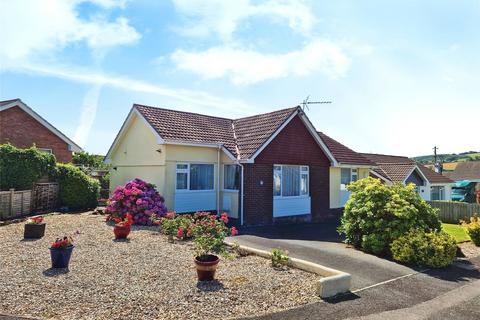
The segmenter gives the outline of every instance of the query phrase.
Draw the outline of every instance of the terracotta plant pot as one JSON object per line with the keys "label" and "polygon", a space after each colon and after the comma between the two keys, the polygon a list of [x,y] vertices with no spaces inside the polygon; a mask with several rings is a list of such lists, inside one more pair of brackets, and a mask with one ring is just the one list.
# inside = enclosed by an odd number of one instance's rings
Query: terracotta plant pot
{"label": "terracotta plant pot", "polygon": [[212,255],[203,255],[205,256],[196,257],[194,260],[196,266],[198,279],[200,281],[209,281],[214,280],[215,272],[217,268],[217,266],[220,260],[218,256]]}
{"label": "terracotta plant pot", "polygon": [[46,224],[45,223],[41,223],[39,224],[25,224],[24,227],[24,238],[27,239],[38,239],[43,237],[45,233],[45,228]]}
{"label": "terracotta plant pot", "polygon": [[115,235],[115,238],[118,239],[126,239],[128,236],[131,230],[131,226],[130,225],[126,226],[119,226],[115,225],[113,230]]}
{"label": "terracotta plant pot", "polygon": [[52,267],[53,268],[68,268],[70,259],[74,246],[70,246],[70,247],[64,249],[60,248],[50,248]]}

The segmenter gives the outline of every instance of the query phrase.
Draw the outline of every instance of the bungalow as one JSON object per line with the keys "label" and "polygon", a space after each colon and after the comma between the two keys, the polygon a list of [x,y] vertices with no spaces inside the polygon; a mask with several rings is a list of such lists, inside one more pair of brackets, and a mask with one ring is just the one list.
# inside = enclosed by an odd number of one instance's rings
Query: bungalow
{"label": "bungalow", "polygon": [[424,200],[449,200],[451,196],[451,189],[454,183],[452,180],[442,175],[407,157],[377,154],[362,153],[361,155],[375,163],[377,167],[371,170],[370,175],[383,181],[388,184],[399,183],[407,184],[408,183],[414,183],[417,187],[417,191]]}
{"label": "bungalow", "polygon": [[83,149],[70,139],[28,106],[20,99],[0,101],[0,144],[9,143],[20,148],[27,148],[35,144],[39,151],[54,154],[58,162],[71,162],[73,152],[79,152]]}
{"label": "bungalow", "polygon": [[350,181],[366,177],[374,166],[372,162],[325,135],[317,132],[301,108],[295,107],[238,119],[230,119],[134,104],[106,156],[106,161],[112,165],[110,185],[112,189],[136,177],[155,183],[158,189],[164,195],[168,208],[179,212],[191,212],[199,210],[211,210],[224,211],[241,224],[269,224],[292,220],[317,221],[331,215],[339,213],[345,201],[344,188]]}

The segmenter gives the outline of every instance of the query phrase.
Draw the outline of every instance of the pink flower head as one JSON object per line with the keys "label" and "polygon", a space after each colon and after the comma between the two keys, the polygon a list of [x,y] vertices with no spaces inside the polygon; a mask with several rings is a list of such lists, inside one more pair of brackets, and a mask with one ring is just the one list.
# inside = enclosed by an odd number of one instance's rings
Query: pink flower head
{"label": "pink flower head", "polygon": [[220,218],[225,224],[228,224],[229,220],[227,214],[225,213],[223,213]]}
{"label": "pink flower head", "polygon": [[238,235],[238,229],[237,231],[236,227],[232,227],[230,230],[231,235],[234,236]]}
{"label": "pink flower head", "polygon": [[179,239],[183,238],[184,234],[184,232],[183,228],[179,228],[177,231],[177,238],[179,238]]}

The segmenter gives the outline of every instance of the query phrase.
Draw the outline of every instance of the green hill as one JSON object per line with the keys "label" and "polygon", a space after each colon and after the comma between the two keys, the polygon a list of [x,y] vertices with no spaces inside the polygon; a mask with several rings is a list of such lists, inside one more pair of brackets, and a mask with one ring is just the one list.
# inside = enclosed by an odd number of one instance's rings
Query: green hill
{"label": "green hill", "polygon": [[[476,151],[467,151],[469,152],[465,152],[457,154],[442,154],[436,155],[444,162],[454,162],[471,161],[480,160],[480,152]],[[422,156],[414,157],[415,160],[421,163],[426,164],[433,164],[434,160],[434,156],[432,155],[424,155],[426,156]]]}

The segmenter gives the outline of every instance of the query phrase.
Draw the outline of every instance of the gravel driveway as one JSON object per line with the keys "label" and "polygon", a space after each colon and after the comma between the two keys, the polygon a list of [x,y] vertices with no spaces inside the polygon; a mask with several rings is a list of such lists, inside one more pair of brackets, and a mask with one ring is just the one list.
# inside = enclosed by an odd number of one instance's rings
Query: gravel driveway
{"label": "gravel driveway", "polygon": [[[134,227],[128,242],[113,241],[112,227],[105,224],[104,217],[84,214],[77,215],[56,215],[46,217],[47,228],[45,237],[40,240],[23,241],[23,224],[12,224],[0,228],[0,313],[30,316],[41,318],[72,319],[220,319],[259,315],[286,309],[320,300],[315,295],[315,282],[318,276],[298,270],[276,271],[271,268],[268,260],[259,257],[251,256],[229,260],[222,259],[217,274],[218,281],[210,283],[197,283],[192,257],[192,244],[187,242],[171,244],[152,227]],[[77,229],[80,233],[76,238],[69,272],[60,272],[50,269],[50,259],[48,247],[55,237],[74,233]]]}

